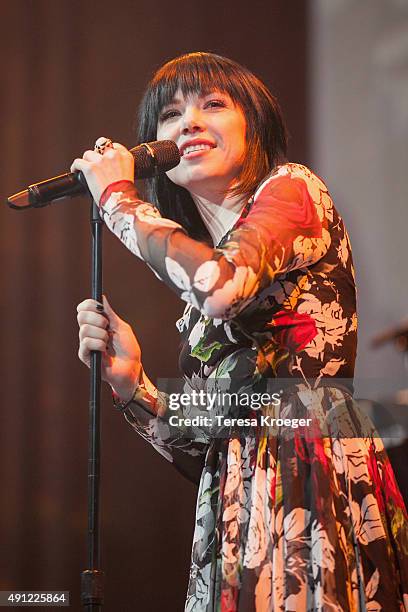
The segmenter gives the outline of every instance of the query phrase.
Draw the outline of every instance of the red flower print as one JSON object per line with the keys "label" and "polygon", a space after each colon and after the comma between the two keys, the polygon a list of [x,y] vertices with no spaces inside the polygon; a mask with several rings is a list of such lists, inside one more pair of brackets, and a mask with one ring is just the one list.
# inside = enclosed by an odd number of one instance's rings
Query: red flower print
{"label": "red flower print", "polygon": [[396,506],[402,508],[405,512],[405,504],[401,494],[398,487],[392,467],[390,462],[386,457],[383,464],[383,486],[385,493],[387,501],[392,501]]}
{"label": "red flower print", "polygon": [[380,512],[382,513],[385,511],[385,507],[383,495],[383,491],[381,479],[378,468],[377,458],[373,447],[370,447],[367,459],[367,466],[368,470],[373,486],[373,491],[377,501]]}
{"label": "red flower print", "polygon": [[274,338],[281,347],[293,352],[300,352],[317,334],[317,329],[314,319],[307,314],[300,314],[296,312],[288,310],[277,312],[273,319],[272,324],[275,329]]}
{"label": "red flower print", "polygon": [[322,468],[323,468],[324,472],[328,473],[329,469],[328,461],[326,453],[325,453],[323,437],[320,436],[313,439],[313,461],[317,461]]}
{"label": "red flower print", "polygon": [[236,612],[236,603],[235,598],[236,600],[237,589],[232,587],[227,587],[222,591],[221,596],[221,612]]}
{"label": "red flower print", "polygon": [[[306,182],[302,179],[285,176],[280,176],[267,183],[260,191],[247,217],[241,218],[237,226],[253,223],[260,228],[267,229],[274,237],[279,237],[283,232],[298,236],[300,231],[302,236],[312,238],[322,238],[322,225],[317,212],[316,206],[308,190]],[[266,209],[268,213],[267,219],[265,215]]]}

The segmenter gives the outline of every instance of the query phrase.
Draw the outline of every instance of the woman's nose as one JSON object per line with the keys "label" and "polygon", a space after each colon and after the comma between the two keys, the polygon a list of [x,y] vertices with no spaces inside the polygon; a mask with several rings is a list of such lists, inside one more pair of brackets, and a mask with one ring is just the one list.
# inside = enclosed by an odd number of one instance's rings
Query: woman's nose
{"label": "woman's nose", "polygon": [[190,108],[185,111],[183,118],[182,130],[183,134],[193,133],[203,130],[203,124],[201,116],[199,110],[194,108]]}

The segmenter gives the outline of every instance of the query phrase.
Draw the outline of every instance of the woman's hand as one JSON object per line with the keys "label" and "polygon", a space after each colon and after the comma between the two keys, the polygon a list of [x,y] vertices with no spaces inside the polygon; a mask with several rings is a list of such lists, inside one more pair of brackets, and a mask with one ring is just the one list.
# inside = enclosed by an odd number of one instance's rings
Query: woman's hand
{"label": "woman's hand", "polygon": [[134,182],[134,159],[131,153],[122,145],[118,143],[113,143],[112,147],[106,149],[102,155],[94,150],[86,150],[82,158],[78,158],[74,160],[71,166],[71,172],[80,171],[84,174],[89,188],[96,203],[99,204],[102,194],[109,185],[115,182],[123,180],[128,180]]}
{"label": "woman's hand", "polygon": [[109,383],[116,394],[124,401],[130,399],[134,394],[138,386],[141,374],[141,350],[131,327],[116,314],[109,304],[105,296],[103,296],[103,306],[94,300],[87,299],[80,303],[77,308],[80,340],[78,355],[81,361],[90,367],[90,354],[92,350],[102,351],[102,379]]}

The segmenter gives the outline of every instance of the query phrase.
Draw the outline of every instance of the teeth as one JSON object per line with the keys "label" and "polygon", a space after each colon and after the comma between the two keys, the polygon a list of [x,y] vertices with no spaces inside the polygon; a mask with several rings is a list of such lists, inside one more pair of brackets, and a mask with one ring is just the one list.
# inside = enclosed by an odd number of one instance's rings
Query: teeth
{"label": "teeth", "polygon": [[183,155],[185,155],[191,152],[202,150],[210,150],[212,147],[210,145],[204,144],[196,144],[198,145],[194,145],[186,147],[183,152]]}

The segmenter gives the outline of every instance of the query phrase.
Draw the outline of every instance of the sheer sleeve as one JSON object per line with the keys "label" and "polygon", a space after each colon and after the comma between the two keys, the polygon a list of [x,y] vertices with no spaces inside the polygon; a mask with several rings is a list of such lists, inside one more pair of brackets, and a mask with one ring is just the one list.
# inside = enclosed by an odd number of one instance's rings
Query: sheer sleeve
{"label": "sheer sleeve", "polygon": [[[185,477],[196,484],[199,482],[210,440],[208,432],[184,424],[189,416],[198,415],[197,409],[185,403],[183,407],[179,401],[175,401],[176,396],[180,399],[181,393],[171,394],[160,391],[149,382],[146,384],[142,381],[132,401],[128,403],[124,411],[124,416],[133,429],[148,442]],[[185,381],[182,395],[186,398],[191,398],[191,386]]]}
{"label": "sheer sleeve", "polygon": [[253,204],[247,216],[241,219],[222,246],[213,248],[190,238],[179,224],[161,217],[155,206],[139,200],[133,183],[125,181],[109,186],[101,198],[101,209],[106,224],[132,252],[143,259],[163,281],[179,294],[182,299],[190,303],[209,317],[231,319],[253,300],[259,292],[271,284],[277,276],[285,274],[293,269],[303,268],[312,265],[325,255],[330,245],[330,237],[324,199],[328,198],[326,186],[305,167],[295,164],[286,164],[262,184],[255,195]]}

